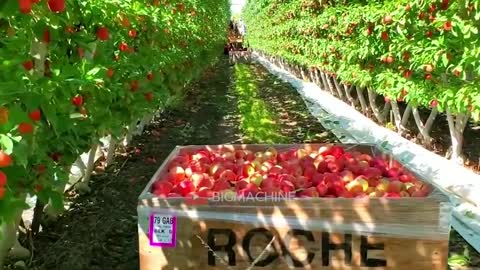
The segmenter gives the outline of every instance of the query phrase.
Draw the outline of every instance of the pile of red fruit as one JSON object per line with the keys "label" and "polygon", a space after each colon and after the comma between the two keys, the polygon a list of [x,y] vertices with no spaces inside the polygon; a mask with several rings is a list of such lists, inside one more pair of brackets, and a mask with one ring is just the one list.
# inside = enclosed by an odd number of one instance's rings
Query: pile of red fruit
{"label": "pile of red fruit", "polygon": [[247,150],[222,150],[216,151],[203,149],[191,154],[179,155],[168,163],[168,173],[164,175],[153,184],[152,193],[160,197],[211,197],[217,194],[225,192],[239,196],[275,196],[285,194],[293,194],[297,197],[326,197],[333,198],[342,197],[346,198],[361,197],[387,197],[391,198],[410,197],[425,197],[429,195],[430,188],[404,169],[400,163],[383,155],[374,156],[356,151],[348,152],[340,145],[327,145],[315,150],[298,148],[281,151],[271,148],[264,151],[255,152]]}

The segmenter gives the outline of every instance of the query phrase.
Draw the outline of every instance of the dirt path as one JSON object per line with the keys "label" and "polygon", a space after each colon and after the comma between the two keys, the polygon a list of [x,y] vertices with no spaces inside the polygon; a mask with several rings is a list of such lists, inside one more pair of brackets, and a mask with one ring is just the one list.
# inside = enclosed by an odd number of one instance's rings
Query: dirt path
{"label": "dirt path", "polygon": [[[206,71],[203,77],[189,87],[185,99],[180,108],[170,109],[148,126],[144,134],[133,139],[131,146],[126,149],[119,149],[114,165],[103,172],[93,177],[91,185],[93,192],[85,196],[72,195],[70,199],[73,203],[70,210],[57,221],[50,224],[34,239],[34,257],[29,269],[48,270],[138,270],[138,251],[136,205],[139,194],[165,158],[176,145],[240,143],[257,143],[282,142],[286,143],[309,142],[333,142],[337,139],[322,127],[309,113],[301,98],[293,88],[271,75],[262,67],[255,65],[229,66],[227,59],[222,59],[216,66]],[[471,248],[456,232],[452,232],[450,244],[451,260],[455,259],[459,266],[452,269],[480,269],[480,255]]]}
{"label": "dirt path", "polygon": [[[46,227],[34,240],[35,246],[34,257],[30,269],[55,270],[131,270],[138,269],[138,253],[136,209],[137,197],[165,158],[176,145],[199,144],[214,144],[252,142],[263,143],[253,130],[254,140],[244,137],[246,131],[241,124],[243,117],[239,112],[241,98],[234,84],[235,68],[223,59],[213,68],[205,72],[202,78],[190,86],[181,108],[173,109],[166,112],[148,127],[143,135],[134,138],[129,148],[119,152],[113,166],[107,169],[105,173],[94,176],[91,185],[93,192],[85,196],[72,196],[73,204],[68,212]],[[316,141],[320,142],[335,141],[335,137],[324,129],[309,113],[300,96],[289,86],[282,83],[262,68],[252,66],[247,68],[253,73],[258,92],[256,98],[274,119],[270,119],[288,142]]]}

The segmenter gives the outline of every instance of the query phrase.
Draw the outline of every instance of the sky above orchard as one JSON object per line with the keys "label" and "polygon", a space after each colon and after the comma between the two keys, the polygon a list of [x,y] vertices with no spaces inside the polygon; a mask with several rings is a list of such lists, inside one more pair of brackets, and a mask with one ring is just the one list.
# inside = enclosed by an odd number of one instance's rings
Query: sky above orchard
{"label": "sky above orchard", "polygon": [[232,14],[236,14],[241,12],[241,10],[246,3],[246,0],[231,0],[231,8]]}

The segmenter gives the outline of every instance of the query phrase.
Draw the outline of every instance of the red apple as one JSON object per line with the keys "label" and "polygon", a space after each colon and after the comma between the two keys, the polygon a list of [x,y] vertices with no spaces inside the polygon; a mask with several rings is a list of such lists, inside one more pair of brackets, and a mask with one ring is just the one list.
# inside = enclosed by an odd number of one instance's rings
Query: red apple
{"label": "red apple", "polygon": [[219,180],[225,180],[231,182],[235,182],[237,176],[232,170],[228,169],[220,173]]}
{"label": "red apple", "polygon": [[173,185],[170,182],[166,181],[156,181],[152,186],[152,191],[156,196],[167,197],[167,196],[171,191],[173,189]]}
{"label": "red apple", "polygon": [[366,178],[371,179],[377,179],[381,178],[383,173],[382,172],[380,169],[374,167],[370,167],[365,169],[364,169],[362,173]]}
{"label": "red apple", "polygon": [[284,173],[284,169],[280,166],[279,165],[275,165],[275,166],[271,168],[268,172],[269,174],[273,174],[278,175]]}
{"label": "red apple", "polygon": [[401,169],[393,167],[389,169],[388,169],[386,173],[386,176],[391,178],[395,178],[399,177],[400,173],[401,173]]}
{"label": "red apple", "polygon": [[186,175],[185,176],[185,172],[183,168],[179,166],[175,166],[169,170],[169,173],[172,177],[174,181],[178,183],[179,182],[185,179]]}
{"label": "red apple", "polygon": [[283,181],[280,183],[280,187],[281,189],[284,193],[288,193],[291,192],[295,190],[295,186],[292,182],[288,181]]}
{"label": "red apple", "polygon": [[246,188],[249,183],[250,182],[246,179],[244,179],[237,181],[235,184],[235,188],[237,191]]}
{"label": "red apple", "polygon": [[246,155],[245,151],[241,150],[236,150],[235,153],[235,158],[238,159],[244,159],[244,158]]}
{"label": "red apple", "polygon": [[311,187],[299,192],[298,195],[300,197],[319,197],[319,194],[316,187]]}
{"label": "red apple", "polygon": [[249,164],[245,164],[242,168],[242,173],[245,177],[249,177],[255,173],[255,169],[253,165]]}
{"label": "red apple", "polygon": [[178,185],[180,192],[181,195],[184,196],[185,196],[190,193],[194,191],[195,189],[195,187],[191,180],[185,180],[181,182]]}
{"label": "red apple", "polygon": [[199,197],[204,197],[209,198],[213,196],[213,191],[210,189],[206,187],[203,187],[198,190],[197,195]]}
{"label": "red apple", "polygon": [[404,190],[405,190],[405,186],[402,182],[395,180],[396,181],[391,181],[387,189],[387,193],[399,193]]}
{"label": "red apple", "polygon": [[249,196],[257,194],[260,191],[257,185],[249,183],[244,189],[243,189],[238,192],[238,195],[243,196]]}
{"label": "red apple", "polygon": [[217,181],[216,181],[212,190],[218,192],[226,190],[231,188],[231,186],[229,182],[225,180],[219,180]]}
{"label": "red apple", "polygon": [[318,173],[316,173],[312,178],[311,182],[312,184],[312,185],[316,186],[324,182],[324,174]]}
{"label": "red apple", "polygon": [[322,197],[326,195],[328,190],[327,184],[326,186],[324,183],[319,183],[321,184],[316,185],[316,189],[318,193],[319,196]]}
{"label": "red apple", "polygon": [[209,174],[215,178],[216,179],[217,179],[221,176],[220,175],[225,169],[222,165],[221,163],[215,163],[210,167]]}
{"label": "red apple", "polygon": [[261,187],[262,189],[269,188],[280,187],[279,182],[275,176],[271,175],[265,177],[261,183]]}

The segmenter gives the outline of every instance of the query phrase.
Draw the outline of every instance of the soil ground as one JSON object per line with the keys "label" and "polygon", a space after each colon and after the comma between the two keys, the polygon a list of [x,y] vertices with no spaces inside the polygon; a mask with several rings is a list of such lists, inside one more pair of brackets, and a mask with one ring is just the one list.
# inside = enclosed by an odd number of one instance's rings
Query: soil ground
{"label": "soil ground", "polygon": [[[229,65],[227,59],[222,59],[216,66],[206,71],[202,78],[188,87],[186,97],[181,108],[171,108],[147,127],[143,135],[135,137],[127,149],[119,149],[114,165],[94,175],[91,183],[92,193],[82,196],[73,195],[69,198],[73,203],[70,209],[57,220],[46,225],[41,232],[33,239],[34,253],[33,259],[27,262],[29,269],[48,270],[132,270],[139,269],[136,208],[138,196],[163,161],[176,145],[241,143],[247,141],[241,129],[241,117],[238,112],[237,96],[235,91],[234,66]],[[324,129],[308,111],[301,98],[293,88],[272,76],[263,67],[252,65],[251,69],[255,75],[255,80],[260,90],[257,98],[263,100],[273,115],[279,116],[275,121],[284,136],[289,139],[289,143],[304,142],[336,142],[334,135]],[[450,243],[451,251],[463,254],[464,248],[469,246],[461,238],[454,234]],[[464,263],[468,270],[480,265],[479,255],[470,248],[470,264]]]}

